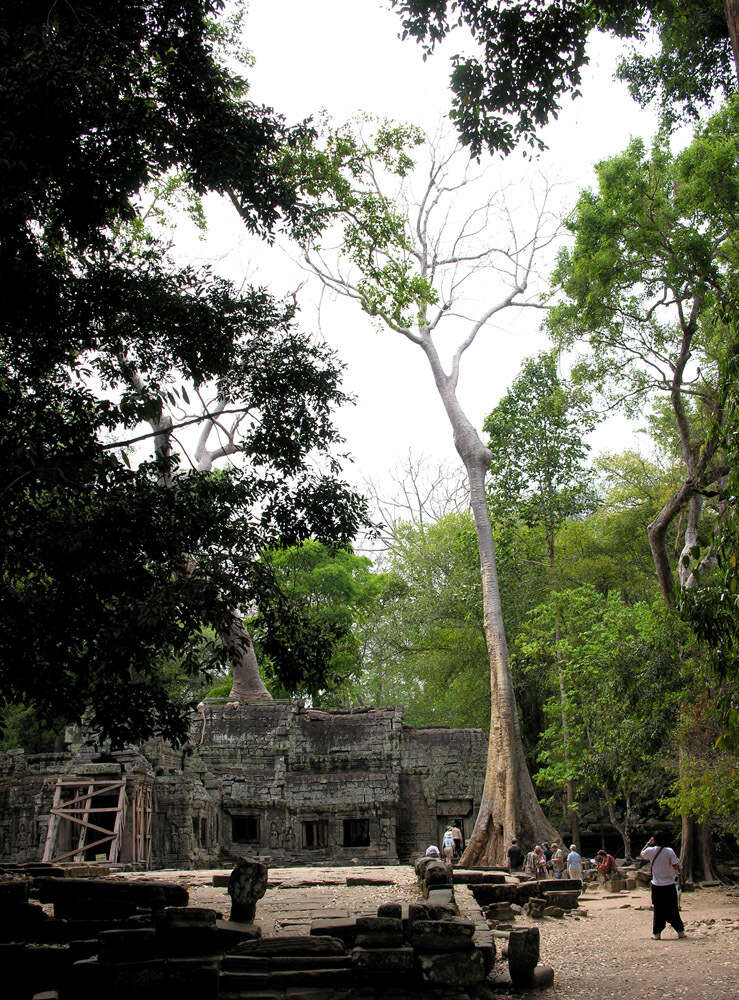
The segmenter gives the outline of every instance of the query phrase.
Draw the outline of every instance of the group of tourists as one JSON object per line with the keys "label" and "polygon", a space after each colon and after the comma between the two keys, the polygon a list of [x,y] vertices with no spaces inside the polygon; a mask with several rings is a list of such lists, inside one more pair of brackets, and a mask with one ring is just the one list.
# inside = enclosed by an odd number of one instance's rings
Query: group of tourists
{"label": "group of tourists", "polygon": [[[658,941],[668,922],[681,938],[685,937],[684,925],[679,910],[678,880],[681,871],[679,859],[664,837],[657,835],[649,840],[639,855],[642,859],[651,863],[651,895],[653,910],[652,938]],[[556,878],[582,879],[583,863],[575,844],[571,844],[569,852],[565,857],[564,849],[557,842],[537,844],[527,855],[521,848],[517,840],[513,839],[507,853],[508,867],[511,872],[523,870],[539,879]],[[616,872],[616,862],[612,855],[601,849],[593,860],[603,884]]]}
{"label": "group of tourists", "polygon": [[436,845],[429,845],[425,852],[426,856],[443,858],[446,864],[451,867],[461,858],[463,847],[463,834],[459,822],[449,826],[445,830],[442,840],[442,847],[441,852]]}
{"label": "group of tourists", "polygon": [[509,871],[523,871],[540,879],[582,878],[582,859],[574,844],[570,845],[569,854],[558,842],[537,844],[526,854],[522,849],[517,840],[513,839],[507,853]]}

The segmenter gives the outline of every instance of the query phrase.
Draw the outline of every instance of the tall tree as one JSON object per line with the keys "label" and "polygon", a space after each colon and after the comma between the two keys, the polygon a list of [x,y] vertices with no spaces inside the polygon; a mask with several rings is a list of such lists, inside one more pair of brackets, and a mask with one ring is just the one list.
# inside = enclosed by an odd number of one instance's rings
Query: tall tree
{"label": "tall tree", "polygon": [[[663,598],[672,605],[675,600],[675,581],[666,538],[673,520],[685,509],[684,554],[694,547],[705,491],[724,475],[719,427],[723,425],[731,382],[717,363],[732,348],[725,320],[735,306],[737,217],[739,202],[739,173],[735,153],[735,137],[739,120],[739,102],[734,99],[698,131],[692,145],[675,157],[660,140],[648,154],[640,140],[633,140],[624,153],[598,165],[599,191],[583,193],[567,225],[576,237],[572,249],[562,250],[555,278],[564,290],[564,301],[553,309],[547,321],[561,345],[588,344],[589,352],[580,369],[582,375],[610,392],[611,402],[634,414],[661,395],[668,399],[684,468],[684,480],[649,526],[650,544]],[[678,561],[679,583],[685,585],[689,574],[682,559]]]}
{"label": "tall tree", "polygon": [[735,0],[571,0],[559,3],[537,0],[391,0],[402,17],[404,37],[415,36],[428,54],[457,27],[466,29],[480,48],[479,55],[454,55],[451,87],[454,95],[451,116],[463,140],[477,156],[484,147],[509,153],[519,140],[537,143],[537,130],[558,114],[564,95],[578,96],[584,67],[588,62],[587,41],[595,30],[642,42],[653,32],[659,39],[659,51],[652,56],[639,51],[622,61],[619,74],[629,82],[633,94],[644,103],[660,93],[664,106],[695,117],[699,108],[711,104],[717,91],[735,91],[739,74],[739,6]]}
{"label": "tall tree", "polygon": [[[429,163],[419,200],[404,214],[383,188],[383,178],[407,174],[413,164],[408,151],[423,141],[417,130],[387,125],[380,127],[371,142],[348,132],[328,140],[327,156],[341,150],[334,190],[343,227],[341,260],[331,262],[315,243],[306,243],[306,261],[329,290],[348,296],[389,330],[411,342],[424,355],[451,427],[455,446],[466,472],[477,536],[483,590],[483,624],[490,665],[491,707],[489,759],[480,812],[464,856],[464,863],[501,863],[510,837],[551,839],[555,832],[539,807],[525,760],[502,615],[494,542],[486,500],[485,480],[491,456],[463,408],[458,392],[462,357],[493,318],[517,308],[539,306],[539,301],[526,293],[537,255],[554,240],[558,222],[550,214],[545,193],[535,207],[532,230],[525,238],[514,230],[512,212],[500,196],[485,194],[475,207],[463,213],[455,232],[450,221],[454,205],[469,204],[471,179],[465,178],[463,162],[455,177],[456,157],[428,145]],[[444,366],[434,337],[468,306],[470,281],[484,275],[487,304],[468,322],[448,368]],[[326,158],[315,164],[323,177],[326,173]]]}
{"label": "tall tree", "polygon": [[[683,480],[647,528],[662,598],[673,607],[680,591],[692,587],[695,580],[689,557],[698,543],[706,492],[720,492],[726,475],[723,432],[734,388],[730,370],[737,347],[732,324],[736,312],[739,173],[735,152],[739,99],[732,97],[724,108],[697,130],[692,143],[676,157],[660,139],[648,155],[640,141],[632,141],[625,153],[598,165],[599,192],[584,192],[568,225],[575,234],[574,248],[562,252],[556,278],[561,281],[566,299],[550,313],[550,326],[561,343],[587,342],[591,351],[581,370],[588,378],[610,389],[613,403],[636,412],[660,394],[669,401],[669,410],[683,465]],[[684,816],[682,848],[684,861],[692,857],[692,823]],[[682,540],[671,560],[667,533],[680,517]],[[705,842],[702,855],[710,856]]]}
{"label": "tall tree", "polygon": [[[5,475],[0,533],[0,672],[8,698],[31,701],[49,718],[86,719],[103,735],[123,743],[157,732],[177,741],[187,731],[183,705],[173,701],[158,663],[176,657],[186,672],[201,670],[203,624],[222,637],[210,657],[245,647],[234,617],[261,590],[259,552],[264,545],[295,542],[309,534],[345,541],[357,526],[357,499],[337,482],[335,465],[326,476],[311,470],[310,450],[331,454],[336,437],[329,411],[343,399],[336,360],[293,327],[292,310],[259,288],[238,291],[206,270],[179,267],[154,239],[132,252],[121,227],[136,223],[137,193],[150,181],[183,173],[194,192],[227,192],[249,229],[268,237],[280,226],[304,233],[316,220],[298,183],[281,168],[285,147],[305,139],[305,129],[290,130],[276,113],[247,101],[245,81],[225,66],[220,0],[198,0],[57,4],[32,2],[4,6],[0,18],[0,140],[2,297],[0,315],[0,452]],[[185,472],[173,445],[179,433],[196,422],[206,431],[236,413],[247,413],[239,450],[250,459],[250,475],[236,468]],[[179,404],[214,380],[217,402],[193,415],[180,415]],[[145,436],[154,446],[152,459],[132,463],[127,448]]]}
{"label": "tall tree", "polygon": [[[585,512],[593,504],[588,488],[589,473],[584,464],[589,448],[583,437],[596,423],[590,398],[582,388],[570,386],[558,376],[556,353],[548,352],[528,360],[506,394],[484,421],[483,429],[489,436],[488,447],[492,455],[490,492],[494,508],[502,517],[509,508],[528,525],[542,527],[546,541],[551,585],[557,590],[555,550],[555,535],[565,520]],[[572,775],[564,774],[572,841],[579,845],[579,828]],[[555,664],[558,675],[565,759],[569,737],[563,666],[559,652]]]}

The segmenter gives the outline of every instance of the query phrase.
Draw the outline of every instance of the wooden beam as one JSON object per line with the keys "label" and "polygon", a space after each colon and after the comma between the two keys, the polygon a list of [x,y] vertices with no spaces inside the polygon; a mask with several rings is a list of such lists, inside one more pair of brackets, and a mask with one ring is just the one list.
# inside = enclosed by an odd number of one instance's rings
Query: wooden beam
{"label": "wooden beam", "polygon": [[49,862],[52,856],[55,845],[58,823],[58,818],[55,812],[55,808],[58,804],[61,798],[61,793],[62,789],[58,778],[54,791],[52,806],[50,812],[46,838],[42,861]]}

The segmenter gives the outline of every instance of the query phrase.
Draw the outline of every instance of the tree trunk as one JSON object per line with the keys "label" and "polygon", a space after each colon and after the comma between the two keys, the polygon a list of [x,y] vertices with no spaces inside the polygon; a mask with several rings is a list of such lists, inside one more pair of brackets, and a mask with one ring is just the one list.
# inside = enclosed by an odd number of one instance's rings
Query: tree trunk
{"label": "tree trunk", "polygon": [[686,882],[694,882],[694,823],[692,817],[684,815],[681,818],[681,838],[680,861],[683,872],[683,877]]}
{"label": "tree trunk", "polygon": [[491,708],[490,737],[486,773],[479,814],[460,863],[467,866],[491,866],[504,864],[506,848],[514,836],[523,844],[558,839],[557,832],[544,815],[535,793],[524,755],[502,616],[493,538],[484,483],[490,460],[490,454],[458,403],[452,378],[446,375],[431,339],[427,336],[422,345],[429,361],[437,387],[452,427],[455,447],[466,469],[470,492],[470,504],[476,528],[480,561],[483,598],[483,626],[490,663]]}
{"label": "tree trunk", "polygon": [[737,79],[739,82],[739,0],[724,0],[724,10],[728,29],[733,51]]}
{"label": "tree trunk", "polygon": [[[569,727],[566,706],[566,695],[560,645],[561,636],[559,608],[558,607],[555,628],[556,655],[562,726],[563,751],[566,765],[569,766]],[[575,805],[574,784],[571,778],[567,778],[566,787],[567,814],[571,825],[571,843],[575,844],[578,850],[580,845],[579,825],[577,811]],[[550,533],[548,546],[549,552],[549,565],[553,582],[555,566],[554,535]]]}
{"label": "tree trunk", "polygon": [[711,825],[710,821],[708,821],[697,824],[697,833],[698,845],[703,876],[704,881],[716,881],[717,877],[714,871],[712,861],[712,850]]}

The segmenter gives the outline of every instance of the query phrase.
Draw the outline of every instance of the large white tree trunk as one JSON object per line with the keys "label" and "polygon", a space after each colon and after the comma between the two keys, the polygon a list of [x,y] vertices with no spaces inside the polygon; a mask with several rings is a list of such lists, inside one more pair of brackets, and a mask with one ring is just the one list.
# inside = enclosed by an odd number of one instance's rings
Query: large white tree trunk
{"label": "large white tree trunk", "polygon": [[489,752],[480,810],[461,862],[467,866],[503,865],[507,847],[514,836],[525,844],[558,839],[557,832],[544,815],[536,796],[526,762],[521,739],[517,707],[509,663],[498,582],[494,543],[485,490],[485,479],[491,457],[472,424],[462,410],[456,397],[454,379],[445,373],[431,338],[426,337],[423,346],[453,430],[455,447],[466,469],[470,492],[470,503],[476,529],[480,562],[483,598],[483,625],[490,664],[491,707]]}

